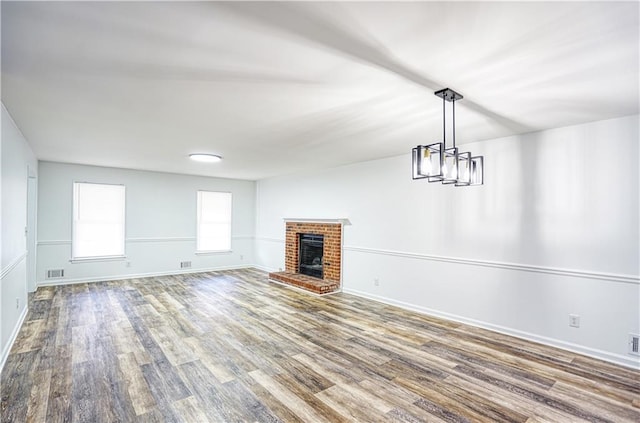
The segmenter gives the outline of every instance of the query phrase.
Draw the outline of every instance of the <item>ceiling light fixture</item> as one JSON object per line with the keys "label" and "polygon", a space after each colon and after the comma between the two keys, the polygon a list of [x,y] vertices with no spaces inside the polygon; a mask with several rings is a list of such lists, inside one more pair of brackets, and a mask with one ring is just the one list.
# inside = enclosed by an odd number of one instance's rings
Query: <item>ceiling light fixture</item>
{"label": "ceiling light fixture", "polygon": [[190,154],[189,156],[192,160],[202,162],[213,163],[218,162],[222,160],[222,157],[218,155],[202,153],[193,153],[195,154]]}
{"label": "ceiling light fixture", "polygon": [[[483,156],[476,156],[472,157],[470,152],[459,153],[455,143],[455,102],[463,98],[462,95],[448,88],[434,92],[436,96],[443,98],[443,142],[426,145],[419,145],[412,149],[412,179],[426,179],[430,182],[440,182],[457,186],[483,185]],[[446,101],[452,102],[452,118],[453,138],[452,147],[447,148],[446,141]]]}

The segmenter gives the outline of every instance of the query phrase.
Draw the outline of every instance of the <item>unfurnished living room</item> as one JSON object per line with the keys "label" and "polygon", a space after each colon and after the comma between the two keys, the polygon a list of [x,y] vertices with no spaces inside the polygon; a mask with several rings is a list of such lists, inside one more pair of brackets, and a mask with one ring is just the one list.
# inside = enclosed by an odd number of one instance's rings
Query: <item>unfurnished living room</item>
{"label": "unfurnished living room", "polygon": [[1,11],[1,176],[0,421],[16,422],[640,422],[640,2],[339,2],[2,1]]}

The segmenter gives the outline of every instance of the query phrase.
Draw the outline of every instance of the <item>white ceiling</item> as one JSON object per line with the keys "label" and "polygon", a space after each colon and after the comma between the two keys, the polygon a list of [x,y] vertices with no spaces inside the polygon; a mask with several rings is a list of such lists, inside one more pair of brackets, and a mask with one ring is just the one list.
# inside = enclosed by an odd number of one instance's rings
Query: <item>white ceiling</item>
{"label": "white ceiling", "polygon": [[[46,160],[245,179],[254,179],[409,153],[412,146],[441,140],[442,103],[432,92],[448,86],[466,97],[456,105],[457,141],[462,143],[639,113],[639,3],[583,2],[555,3],[487,2],[335,3],[111,2],[2,2],[2,101],[41,160]],[[209,152],[225,156],[219,164],[194,163],[186,157],[191,152]]]}

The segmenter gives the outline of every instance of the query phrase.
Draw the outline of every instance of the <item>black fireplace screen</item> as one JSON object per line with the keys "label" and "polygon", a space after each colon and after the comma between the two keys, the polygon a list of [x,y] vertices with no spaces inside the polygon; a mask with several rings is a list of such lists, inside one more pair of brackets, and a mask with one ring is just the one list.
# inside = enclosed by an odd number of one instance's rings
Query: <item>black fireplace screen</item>
{"label": "black fireplace screen", "polygon": [[299,273],[322,279],[323,277],[323,235],[307,234],[299,234]]}

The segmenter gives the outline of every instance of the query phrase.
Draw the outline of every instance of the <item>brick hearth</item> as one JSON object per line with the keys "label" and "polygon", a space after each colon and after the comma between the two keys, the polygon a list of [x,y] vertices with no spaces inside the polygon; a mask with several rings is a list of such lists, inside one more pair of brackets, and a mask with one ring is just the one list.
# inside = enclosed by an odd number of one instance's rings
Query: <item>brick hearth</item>
{"label": "brick hearth", "polygon": [[297,273],[283,272],[274,272],[269,274],[269,278],[273,280],[298,287],[318,294],[324,294],[334,292],[339,289],[339,283],[332,281],[325,280]]}
{"label": "brick hearth", "polygon": [[[285,253],[285,272],[271,272],[268,278],[320,294],[334,292],[340,289],[342,252],[342,223],[303,222],[287,221],[286,226]],[[298,273],[299,269],[299,237],[301,233],[324,235],[323,256],[323,279],[316,278]]]}

